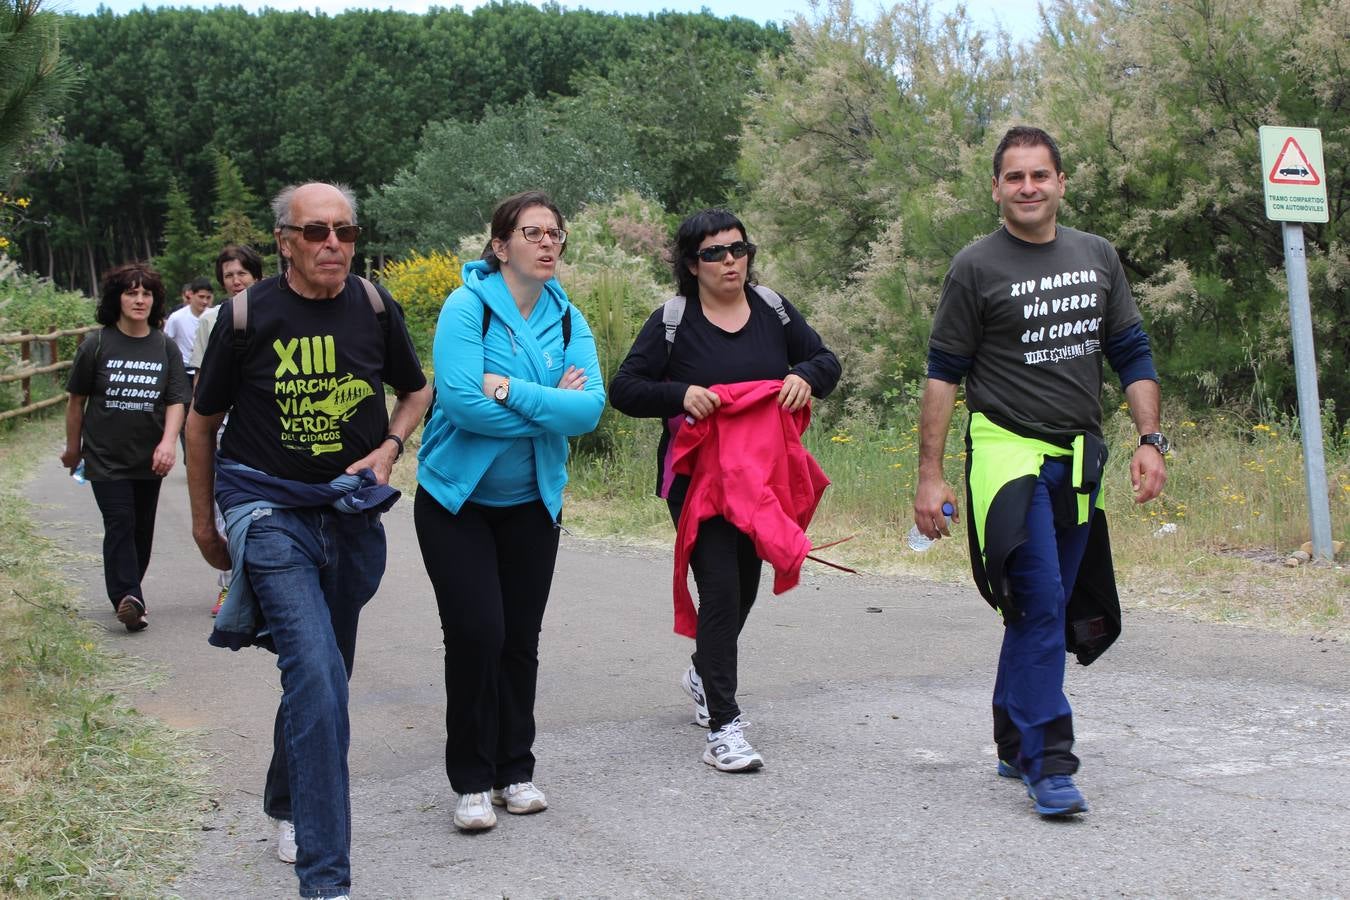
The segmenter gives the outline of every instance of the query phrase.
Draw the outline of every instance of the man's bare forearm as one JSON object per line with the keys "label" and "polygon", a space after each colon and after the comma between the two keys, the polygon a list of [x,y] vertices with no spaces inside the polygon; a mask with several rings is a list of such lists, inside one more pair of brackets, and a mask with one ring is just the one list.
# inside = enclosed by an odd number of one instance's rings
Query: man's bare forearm
{"label": "man's bare forearm", "polygon": [[189,412],[186,428],[186,436],[188,467],[187,476],[194,532],[199,528],[214,528],[213,496],[214,492],[214,461],[216,434],[225,414],[202,416],[194,410]]}
{"label": "man's bare forearm", "polygon": [[957,390],[957,384],[929,378],[926,382],[921,403],[920,425],[919,474],[920,479],[935,477],[941,479],[943,475],[943,459],[947,435],[952,418]]}
{"label": "man's bare forearm", "polygon": [[396,394],[396,402],[391,412],[389,430],[403,441],[408,438],[421,420],[430,404],[432,395],[432,385],[429,383],[418,391]]}
{"label": "man's bare forearm", "polygon": [[1141,379],[1133,382],[1124,388],[1131,416],[1137,431],[1140,435],[1155,433],[1160,431],[1160,388],[1158,382],[1148,379]]}

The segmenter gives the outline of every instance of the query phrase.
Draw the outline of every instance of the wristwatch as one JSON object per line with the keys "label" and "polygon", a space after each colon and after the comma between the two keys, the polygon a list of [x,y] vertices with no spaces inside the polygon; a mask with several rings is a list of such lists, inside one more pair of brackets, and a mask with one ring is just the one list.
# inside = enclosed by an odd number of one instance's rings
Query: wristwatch
{"label": "wristwatch", "polygon": [[1139,439],[1139,446],[1149,445],[1154,447],[1159,453],[1165,456],[1170,451],[1170,443],[1164,434],[1157,432],[1142,435]]}
{"label": "wristwatch", "polygon": [[505,405],[509,395],[510,381],[509,377],[504,379],[493,389],[493,396],[496,401]]}

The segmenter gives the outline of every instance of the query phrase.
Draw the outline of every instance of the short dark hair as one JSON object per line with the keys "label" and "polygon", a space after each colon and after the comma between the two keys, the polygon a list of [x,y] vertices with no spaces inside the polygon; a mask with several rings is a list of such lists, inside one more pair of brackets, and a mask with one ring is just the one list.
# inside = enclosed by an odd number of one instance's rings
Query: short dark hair
{"label": "short dark hair", "polygon": [[189,282],[185,283],[182,288],[182,293],[195,293],[202,290],[211,291],[213,290],[209,279],[202,277],[198,277]]}
{"label": "short dark hair", "polygon": [[993,156],[993,173],[995,180],[1000,177],[1004,152],[1010,147],[1044,146],[1049,150],[1056,174],[1063,172],[1060,152],[1054,139],[1044,130],[1031,126],[1018,125],[1009,129],[998,144]]}
{"label": "short dark hair", "polygon": [[101,280],[101,291],[96,313],[96,322],[106,326],[116,325],[122,313],[121,296],[125,291],[140,286],[150,290],[153,300],[149,317],[150,328],[161,328],[165,317],[165,291],[162,279],[158,272],[145,262],[135,261],[118,266],[105,272]]}
{"label": "short dark hair", "polygon": [[[493,250],[492,240],[508,241],[514,230],[521,214],[529,208],[540,206],[547,208],[555,216],[558,228],[565,228],[564,218],[560,210],[548,195],[542,191],[532,190],[515,194],[504,199],[494,208],[490,228],[490,238],[485,247],[482,257],[491,273],[500,270],[500,261]],[[566,243],[559,246],[558,255],[561,256],[566,250]]]}
{"label": "short dark hair", "polygon": [[236,261],[257,280],[261,280],[263,261],[261,255],[254,249],[246,245],[229,244],[225,246],[215,260],[215,274],[218,282],[224,287],[223,266],[230,261]]}
{"label": "short dark hair", "polygon": [[[688,263],[696,261],[700,243],[708,236],[733,228],[739,231],[744,241],[749,242],[748,232],[739,218],[724,208],[709,208],[693,214],[684,219],[679,226],[671,249],[672,267],[679,293],[688,299],[698,298],[698,279],[689,269]],[[752,248],[749,254],[747,270],[747,284],[754,282],[753,267],[756,251]]]}

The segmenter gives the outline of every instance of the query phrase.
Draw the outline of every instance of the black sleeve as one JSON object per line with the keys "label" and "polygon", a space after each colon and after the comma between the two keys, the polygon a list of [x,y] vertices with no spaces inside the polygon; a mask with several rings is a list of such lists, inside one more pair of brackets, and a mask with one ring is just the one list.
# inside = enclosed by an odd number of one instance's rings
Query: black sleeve
{"label": "black sleeve", "polygon": [[187,376],[181,353],[177,345],[168,335],[161,332],[164,336],[167,362],[165,395],[165,404],[188,404],[192,398],[191,386]]}
{"label": "black sleeve", "polygon": [[401,306],[396,302],[382,286],[376,285],[377,289],[384,298],[388,320],[384,365],[381,375],[383,382],[401,392],[415,392],[425,386],[427,381],[411,338]]}
{"label": "black sleeve", "polygon": [[784,307],[789,317],[786,332],[788,355],[792,373],[802,378],[811,386],[813,395],[817,398],[824,398],[835,388],[842,374],[841,364],[835,354],[826,347],[819,335],[806,321],[802,314],[784,298]]}
{"label": "black sleeve", "polygon": [[610,383],[608,395],[611,406],[623,413],[636,418],[675,416],[683,410],[683,401],[689,385],[664,380],[669,356],[662,316],[662,307],[657,307],[644,325]]}
{"label": "black sleeve", "polygon": [[93,392],[95,383],[96,346],[98,346],[101,332],[90,332],[77,348],[65,389],[70,393],[87,397]]}
{"label": "black sleeve", "polygon": [[209,338],[198,375],[198,379],[193,406],[200,415],[208,416],[226,412],[233,406],[238,368],[234,360],[234,335],[232,299],[222,304]]}

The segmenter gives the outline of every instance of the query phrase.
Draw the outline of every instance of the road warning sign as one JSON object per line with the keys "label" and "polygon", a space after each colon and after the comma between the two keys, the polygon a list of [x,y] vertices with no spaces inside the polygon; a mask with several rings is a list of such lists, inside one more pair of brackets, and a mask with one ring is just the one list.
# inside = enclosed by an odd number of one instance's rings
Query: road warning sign
{"label": "road warning sign", "polygon": [[1310,163],[1295,137],[1290,136],[1286,140],[1268,176],[1272,184],[1296,184],[1317,185],[1321,183],[1321,179],[1315,167]]}
{"label": "road warning sign", "polygon": [[1263,184],[1268,218],[1279,221],[1314,222],[1329,222],[1326,188],[1321,174],[1324,170],[1321,136],[1318,129],[1271,126],[1261,126],[1260,131]]}

